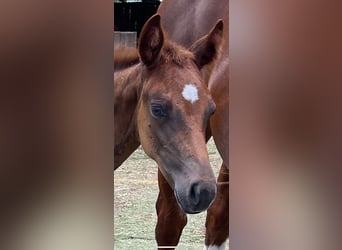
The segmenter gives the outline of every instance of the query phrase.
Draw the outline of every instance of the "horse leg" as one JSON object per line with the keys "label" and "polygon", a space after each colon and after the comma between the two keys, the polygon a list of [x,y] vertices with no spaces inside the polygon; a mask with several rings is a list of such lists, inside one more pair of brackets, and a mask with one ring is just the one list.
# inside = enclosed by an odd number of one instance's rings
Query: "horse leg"
{"label": "horse leg", "polygon": [[187,218],[185,213],[181,210],[177,202],[172,189],[165,179],[159,169],[158,172],[158,177],[159,193],[156,205],[157,214],[158,218],[156,227],[155,231],[158,247],[173,246],[168,249],[173,249],[178,243],[183,229],[187,222]]}
{"label": "horse leg", "polygon": [[229,178],[229,174],[228,167],[223,163],[220,170],[220,173],[218,177],[218,185],[217,194],[216,198],[213,203],[210,207],[207,212],[206,222],[206,226],[205,249],[209,249],[226,250],[226,241],[228,237],[229,233]]}

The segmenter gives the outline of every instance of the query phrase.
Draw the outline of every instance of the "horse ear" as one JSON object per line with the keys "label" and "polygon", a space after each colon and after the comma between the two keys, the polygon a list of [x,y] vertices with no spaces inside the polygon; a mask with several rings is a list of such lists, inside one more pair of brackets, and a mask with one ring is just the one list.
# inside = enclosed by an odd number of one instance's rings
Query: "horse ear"
{"label": "horse ear", "polygon": [[159,58],[160,51],[163,45],[164,41],[164,36],[163,31],[161,27],[160,20],[160,15],[156,14],[149,19],[144,25],[141,32],[139,42],[138,48],[141,60],[145,65],[150,66]]}
{"label": "horse ear", "polygon": [[210,31],[209,33],[195,42],[194,43],[189,49],[195,56],[195,60],[199,68],[201,68],[205,65],[210,63],[219,55],[221,48],[223,37],[223,22],[220,18],[216,24]]}

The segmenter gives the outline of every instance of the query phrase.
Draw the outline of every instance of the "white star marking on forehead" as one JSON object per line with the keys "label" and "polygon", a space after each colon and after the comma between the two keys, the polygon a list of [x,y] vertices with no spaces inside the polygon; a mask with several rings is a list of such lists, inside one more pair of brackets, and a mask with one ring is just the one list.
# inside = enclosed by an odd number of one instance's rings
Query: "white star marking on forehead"
{"label": "white star marking on forehead", "polygon": [[186,100],[191,102],[192,103],[193,103],[199,99],[198,96],[198,91],[196,87],[192,84],[186,84],[183,89],[182,94],[182,95]]}

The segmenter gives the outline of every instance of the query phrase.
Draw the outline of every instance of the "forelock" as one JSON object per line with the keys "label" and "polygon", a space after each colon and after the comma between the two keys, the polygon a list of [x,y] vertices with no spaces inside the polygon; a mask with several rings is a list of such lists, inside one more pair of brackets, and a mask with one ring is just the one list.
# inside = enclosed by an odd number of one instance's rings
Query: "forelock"
{"label": "forelock", "polygon": [[179,45],[176,44],[169,41],[166,41],[161,52],[161,60],[166,63],[173,63],[177,65],[178,66],[183,67],[194,61],[194,55],[189,51]]}

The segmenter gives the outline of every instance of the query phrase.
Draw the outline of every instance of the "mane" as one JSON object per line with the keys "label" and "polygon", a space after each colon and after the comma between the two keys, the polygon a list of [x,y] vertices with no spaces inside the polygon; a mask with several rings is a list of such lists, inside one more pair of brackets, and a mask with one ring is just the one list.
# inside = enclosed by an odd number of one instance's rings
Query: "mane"
{"label": "mane", "polygon": [[138,51],[136,48],[132,47],[116,47],[118,48],[114,48],[114,69],[115,71],[127,68],[134,65],[139,63],[139,56]]}

